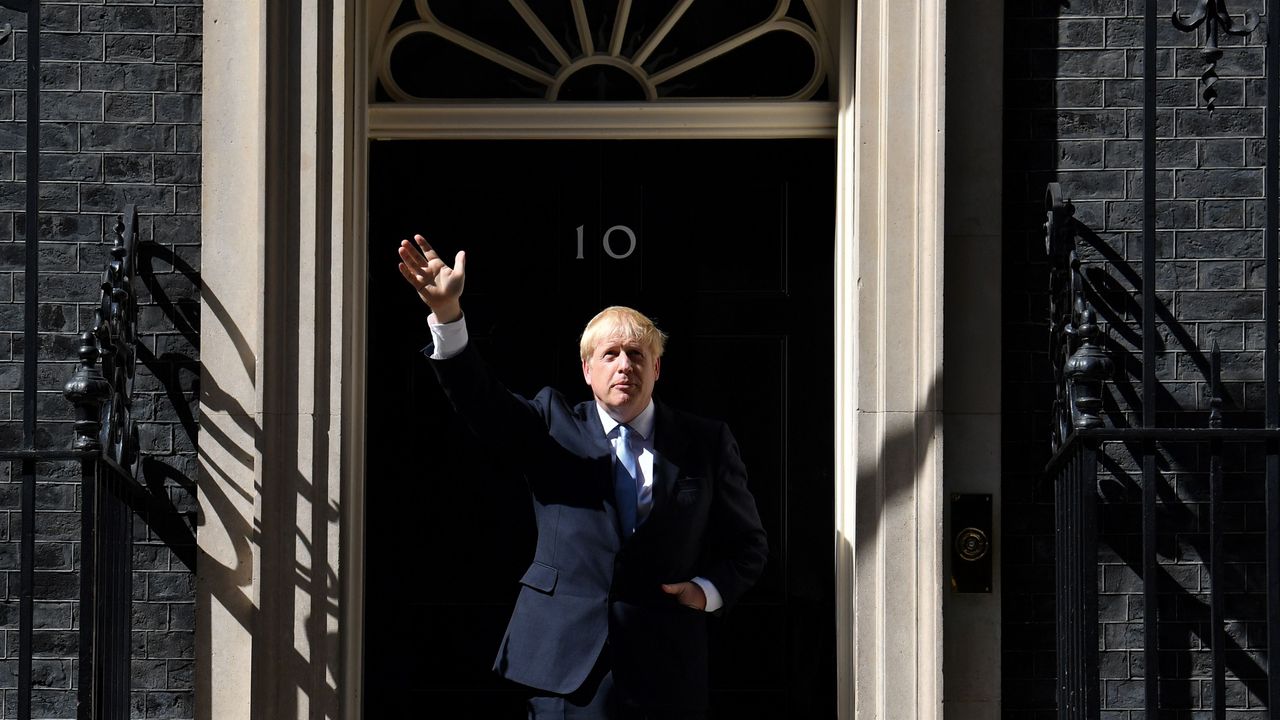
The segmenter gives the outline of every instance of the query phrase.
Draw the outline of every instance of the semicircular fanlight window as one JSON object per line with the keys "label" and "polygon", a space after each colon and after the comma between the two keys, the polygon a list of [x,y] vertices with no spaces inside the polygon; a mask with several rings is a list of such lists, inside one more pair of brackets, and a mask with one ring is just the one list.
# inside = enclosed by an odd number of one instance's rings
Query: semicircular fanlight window
{"label": "semicircular fanlight window", "polygon": [[376,49],[377,101],[406,102],[467,99],[527,99],[589,101],[624,101],[705,98],[820,100],[828,99],[826,47],[807,0],[497,0],[401,0]]}

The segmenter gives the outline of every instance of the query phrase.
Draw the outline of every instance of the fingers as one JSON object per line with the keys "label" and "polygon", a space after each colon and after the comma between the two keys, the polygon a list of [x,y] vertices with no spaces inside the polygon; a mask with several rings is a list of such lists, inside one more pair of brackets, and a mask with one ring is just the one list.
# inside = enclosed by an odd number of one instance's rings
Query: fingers
{"label": "fingers", "polygon": [[421,251],[428,261],[439,258],[438,254],[433,249],[423,236],[415,234],[414,239]]}
{"label": "fingers", "polygon": [[681,583],[665,584],[660,585],[664,593],[675,596],[678,603],[684,606],[697,610],[705,609],[706,598],[697,584],[692,582],[679,582]]}
{"label": "fingers", "polygon": [[420,254],[411,248],[406,241],[402,241],[401,245],[398,249],[398,254],[402,265],[412,272],[417,272],[424,268],[424,262]]}
{"label": "fingers", "polygon": [[421,267],[436,271],[445,266],[439,255],[421,235],[414,235],[415,246],[402,239],[399,250],[400,257],[411,267]]}
{"label": "fingers", "polygon": [[420,292],[440,282],[446,282],[451,273],[457,275],[458,289],[465,274],[466,258],[465,251],[458,251],[452,272],[422,235],[413,235],[413,244],[408,240],[402,240],[398,249],[398,254],[402,262],[399,267],[401,274]]}
{"label": "fingers", "polygon": [[398,253],[402,261],[399,267],[400,271],[405,278],[419,293],[428,292],[428,288],[435,284],[438,276],[444,265],[439,259],[427,260],[406,241],[402,241],[401,245],[398,249]]}
{"label": "fingers", "polygon": [[411,245],[408,240],[402,240],[398,252],[399,256],[410,268],[415,270],[427,267],[429,262],[426,258]]}
{"label": "fingers", "polygon": [[418,291],[420,292],[426,287],[430,285],[430,281],[420,274],[414,272],[403,263],[399,263],[398,268],[403,277]]}
{"label": "fingers", "polygon": [[433,275],[428,265],[418,253],[406,246],[402,246],[398,249],[398,253],[403,265],[412,273],[430,276]]}
{"label": "fingers", "polygon": [[402,262],[397,265],[400,272],[405,279],[414,284],[419,283],[419,276],[408,268],[405,263]]}

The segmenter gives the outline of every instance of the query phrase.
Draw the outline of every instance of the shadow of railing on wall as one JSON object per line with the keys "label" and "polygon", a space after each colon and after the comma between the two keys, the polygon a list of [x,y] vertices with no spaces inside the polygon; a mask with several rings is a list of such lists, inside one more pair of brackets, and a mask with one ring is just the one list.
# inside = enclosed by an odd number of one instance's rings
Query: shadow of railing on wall
{"label": "shadow of railing on wall", "polygon": [[[1217,342],[1207,354],[1153,291],[1154,263],[1144,262],[1141,274],[1072,215],[1072,205],[1052,183],[1046,195],[1046,245],[1051,265],[1051,361],[1055,373],[1054,454],[1045,470],[1055,485],[1059,718],[1096,717],[1100,710],[1100,687],[1111,680],[1129,680],[1129,649],[1141,647],[1146,708],[1197,709],[1205,702],[1224,712],[1228,677],[1256,698],[1265,698],[1270,690],[1258,643],[1245,633],[1245,624],[1267,622],[1256,580],[1246,576],[1264,563],[1267,589],[1280,577],[1280,557],[1267,557],[1264,548],[1280,530],[1269,518],[1265,535],[1243,519],[1265,500],[1258,460],[1270,469],[1280,462],[1280,430],[1264,426],[1262,413],[1247,410],[1242,398],[1225,393]],[[1204,391],[1179,396],[1169,392],[1153,364],[1176,350],[1187,355]],[[1198,686],[1205,674],[1213,687],[1204,701]],[[1080,259],[1088,255],[1096,262],[1089,267]],[[1197,654],[1209,648],[1208,663]],[[1165,334],[1153,332],[1158,319]]]}

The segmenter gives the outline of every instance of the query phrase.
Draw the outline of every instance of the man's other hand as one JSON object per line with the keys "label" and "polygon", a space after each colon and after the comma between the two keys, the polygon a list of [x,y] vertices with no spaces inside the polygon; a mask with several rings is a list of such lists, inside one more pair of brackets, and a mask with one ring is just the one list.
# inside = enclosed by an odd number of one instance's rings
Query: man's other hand
{"label": "man's other hand", "polygon": [[453,269],[446,265],[421,235],[414,235],[416,247],[407,240],[402,240],[398,252],[400,258],[399,271],[413,287],[421,299],[436,315],[439,322],[446,323],[454,321],[461,315],[460,300],[465,280],[465,252],[457,252]]}
{"label": "man's other hand", "polygon": [[702,612],[706,607],[706,597],[704,592],[698,584],[693,582],[681,582],[672,584],[662,584],[662,589],[665,593],[675,596],[677,601],[682,605]]}

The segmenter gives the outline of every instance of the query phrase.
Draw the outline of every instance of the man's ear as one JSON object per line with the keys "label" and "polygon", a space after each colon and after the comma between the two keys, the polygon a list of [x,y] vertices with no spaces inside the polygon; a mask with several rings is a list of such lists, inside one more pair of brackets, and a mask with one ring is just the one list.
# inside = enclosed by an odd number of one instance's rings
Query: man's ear
{"label": "man's ear", "polygon": [[590,370],[590,360],[585,358],[582,362],[582,366],[584,382],[588,385],[592,384],[591,383]]}
{"label": "man's ear", "polygon": [[659,357],[655,358],[654,381],[656,382],[660,376],[661,362],[662,359],[660,355]]}

